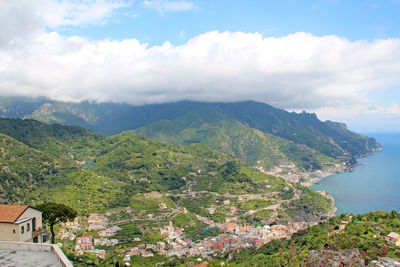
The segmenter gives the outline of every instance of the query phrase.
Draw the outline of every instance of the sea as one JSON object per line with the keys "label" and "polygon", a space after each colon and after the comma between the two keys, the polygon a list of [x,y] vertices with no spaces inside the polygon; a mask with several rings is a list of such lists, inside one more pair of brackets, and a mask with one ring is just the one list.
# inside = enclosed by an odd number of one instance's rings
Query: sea
{"label": "sea", "polygon": [[390,211],[395,210],[400,211],[400,134],[368,134],[368,136],[373,137],[382,145],[383,150],[362,158],[357,159],[359,165],[354,168],[352,172],[337,173],[326,177],[318,181],[317,184],[309,186],[315,190],[322,190],[327,192],[336,199],[337,215],[344,213],[360,214],[373,211],[382,210]]}

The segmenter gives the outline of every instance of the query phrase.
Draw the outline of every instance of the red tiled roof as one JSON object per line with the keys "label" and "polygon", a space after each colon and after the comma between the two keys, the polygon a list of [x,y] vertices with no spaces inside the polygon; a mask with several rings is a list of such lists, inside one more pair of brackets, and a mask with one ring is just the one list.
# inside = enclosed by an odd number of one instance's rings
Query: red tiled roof
{"label": "red tiled roof", "polygon": [[21,205],[0,205],[0,222],[10,223],[14,223],[22,214],[28,207],[27,205],[19,206]]}

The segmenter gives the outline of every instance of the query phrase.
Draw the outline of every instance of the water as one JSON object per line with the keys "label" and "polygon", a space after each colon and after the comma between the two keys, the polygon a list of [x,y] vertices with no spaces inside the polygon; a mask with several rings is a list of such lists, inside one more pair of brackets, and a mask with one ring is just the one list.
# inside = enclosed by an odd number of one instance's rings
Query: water
{"label": "water", "polygon": [[357,160],[361,165],[356,167],[353,172],[340,173],[329,176],[319,181],[317,185],[312,185],[311,188],[317,190],[322,190],[326,191],[335,198],[338,210],[337,214],[348,213],[359,214],[379,210],[384,210],[388,211],[395,210],[400,211],[400,134],[372,134],[382,146],[383,150],[377,152],[373,155]]}

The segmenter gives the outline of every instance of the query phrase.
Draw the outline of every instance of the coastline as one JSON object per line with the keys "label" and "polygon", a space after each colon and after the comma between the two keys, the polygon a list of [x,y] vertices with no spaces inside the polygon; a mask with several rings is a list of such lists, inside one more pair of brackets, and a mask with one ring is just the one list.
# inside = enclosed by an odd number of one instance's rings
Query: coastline
{"label": "coastline", "polygon": [[331,175],[348,171],[351,171],[353,167],[358,166],[356,165],[352,166],[348,166],[344,163],[333,163],[327,167],[323,170],[319,170],[306,172],[300,172],[294,164],[286,165],[282,165],[276,166],[268,171],[260,167],[255,167],[259,170],[269,175],[270,175],[282,178],[286,181],[303,185],[308,187],[315,184],[320,180]]}
{"label": "coastline", "polygon": [[328,219],[333,217],[337,215],[336,214],[338,210],[336,206],[336,201],[334,197],[327,192],[325,191],[316,191],[319,193],[330,199],[331,199],[332,203],[331,202],[331,207],[330,211],[327,215],[327,217]]}
{"label": "coastline", "polygon": [[[283,179],[288,182],[300,184],[307,187],[318,184],[318,180],[319,181],[325,178],[334,174],[349,172],[353,172],[354,169],[362,164],[358,162],[358,159],[362,159],[375,154],[378,151],[382,151],[383,147],[379,147],[370,152],[357,156],[355,164],[349,165],[345,162],[335,163],[329,163],[325,165],[323,170],[319,170],[306,172],[301,172],[293,163],[289,164],[276,166],[270,170],[266,170],[261,167],[256,167],[258,170],[270,175],[282,178]],[[315,191],[332,200],[332,202],[330,211],[326,215],[328,219],[335,216],[339,209],[336,206],[336,199],[326,191],[321,191],[317,190]]]}
{"label": "coastline", "polygon": [[[301,183],[301,185],[309,187],[310,186],[317,184],[318,181],[324,178],[334,174],[348,172],[352,172],[354,169],[362,164],[357,161],[356,162],[356,163],[350,166],[346,165],[345,164],[343,169],[338,169],[331,171],[322,171],[323,175],[316,177],[312,177],[308,179],[310,180]],[[382,149],[384,148],[380,147],[373,150],[373,151],[356,157],[357,160],[365,158],[372,155],[375,155],[375,152],[380,151],[384,150]]]}
{"label": "coastline", "polygon": [[309,186],[317,184],[318,182],[319,181],[329,176],[340,173],[348,172],[352,172],[354,168],[360,165],[361,164],[357,163],[352,166],[346,166],[342,169],[338,169],[336,170],[323,172],[323,175],[316,177],[309,178],[309,180],[302,183],[301,184],[301,185],[309,187]]}

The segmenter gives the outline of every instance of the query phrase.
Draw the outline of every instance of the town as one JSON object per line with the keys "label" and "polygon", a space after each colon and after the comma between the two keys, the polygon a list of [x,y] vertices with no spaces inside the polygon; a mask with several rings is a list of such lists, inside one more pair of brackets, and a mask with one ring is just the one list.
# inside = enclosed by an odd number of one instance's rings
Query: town
{"label": "town", "polygon": [[[239,251],[243,249],[258,248],[274,239],[290,238],[292,234],[300,230],[305,229],[313,224],[302,222],[295,222],[288,225],[271,225],[246,226],[236,223],[236,218],[227,219],[227,223],[217,223],[207,218],[196,214],[196,218],[209,226],[208,231],[212,230],[219,229],[221,233],[216,236],[207,236],[197,241],[193,241],[185,236],[185,228],[174,227],[171,220],[165,228],[159,229],[164,241],[159,241],[154,244],[148,243],[142,243],[140,238],[133,238],[132,241],[138,243],[135,247],[126,247],[124,250],[124,261],[129,262],[132,256],[149,257],[153,257],[156,253],[168,257],[188,257],[197,256],[207,259],[211,259],[216,256],[233,251]],[[88,216],[85,227],[80,222],[83,218],[76,218],[74,221],[65,223],[59,230],[57,235],[59,240],[75,240],[74,252],[76,256],[85,253],[95,253],[97,257],[104,258],[108,249],[97,249],[94,247],[101,246],[111,247],[110,251],[115,245],[119,244],[119,240],[113,237],[121,229],[118,225],[114,225],[107,220],[106,214],[95,213]],[[97,230],[96,235],[100,238],[93,238],[93,236],[89,236],[76,237],[75,232],[81,232],[86,230],[89,231]],[[58,244],[62,247],[62,241]]]}

